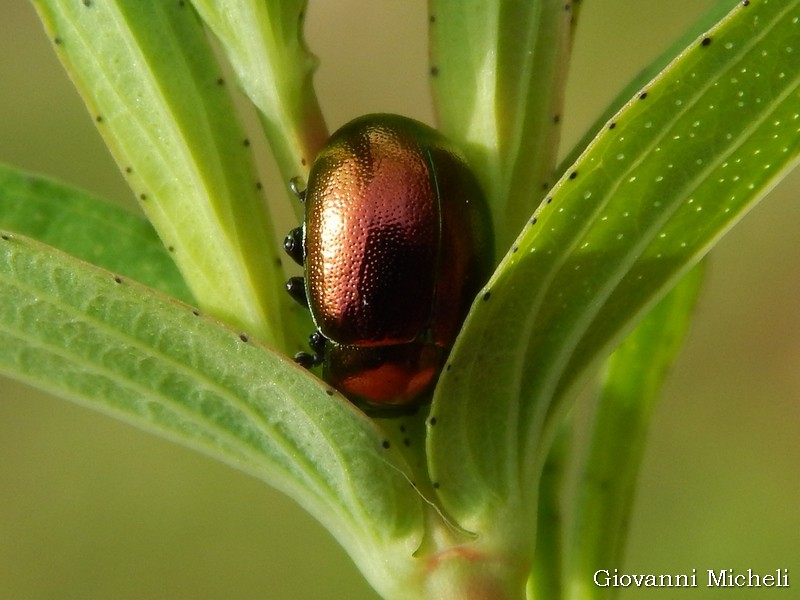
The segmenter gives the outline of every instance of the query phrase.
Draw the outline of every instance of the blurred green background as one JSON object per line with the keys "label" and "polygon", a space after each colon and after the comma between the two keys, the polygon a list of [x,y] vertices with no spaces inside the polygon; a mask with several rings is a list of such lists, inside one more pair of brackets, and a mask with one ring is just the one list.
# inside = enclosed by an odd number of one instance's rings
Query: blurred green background
{"label": "blurred green background", "polygon": [[[286,599],[376,598],[335,542],[297,506],[264,485],[211,460],[100,415],[3,379],[0,397],[0,599]],[[800,175],[789,177],[725,239],[714,253],[707,284],[687,346],[668,383],[654,423],[633,521],[626,571],[664,573],[727,568],[760,570],[790,569],[796,595],[800,580],[800,325],[798,260],[800,215]],[[122,203],[131,197],[77,96],[60,67],[29,3],[14,1],[0,7],[0,160],[54,176]],[[316,82],[331,129],[366,111],[398,112],[431,122],[431,112],[426,84],[426,6],[421,0],[310,0],[308,41],[322,61]],[[712,0],[586,0],[581,18],[565,113],[565,147],[570,147],[621,87],[712,4]],[[623,592],[622,600],[650,597],[729,598],[731,591],[703,589]],[[737,598],[790,598],[791,590],[761,589],[742,591]],[[283,183],[273,176],[272,194],[283,194]]]}

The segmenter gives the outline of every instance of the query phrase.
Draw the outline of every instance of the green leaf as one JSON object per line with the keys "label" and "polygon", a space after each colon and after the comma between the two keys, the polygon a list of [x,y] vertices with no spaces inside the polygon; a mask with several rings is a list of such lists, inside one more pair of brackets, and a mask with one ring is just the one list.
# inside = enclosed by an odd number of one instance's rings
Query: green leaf
{"label": "green leaf", "polygon": [[280,246],[274,239],[247,140],[235,116],[231,99],[201,24],[191,6],[184,2],[141,2],[137,0],[78,2],[71,0],[33,0],[63,62],[78,87],[106,141],[146,213],[173,256],[194,296],[203,309],[278,346],[283,346],[289,305],[281,286]]}
{"label": "green leaf", "polygon": [[[562,178],[528,224],[474,306],[438,386],[431,411],[428,444],[430,468],[446,511],[467,530],[493,532],[510,505],[536,510],[536,485],[548,447],[563,416],[589,375],[632,327],[797,160],[800,149],[800,1],[753,0],[739,4],[716,26],[694,42],[657,77],[623,107]],[[516,522],[509,539],[531,537],[535,524]]]}
{"label": "green leaf", "polygon": [[572,412],[560,428],[543,468],[539,489],[539,512],[534,565],[529,582],[529,599],[586,598],[604,598],[608,592],[592,584],[593,574],[599,569],[620,566],[638,474],[657,397],[670,368],[682,345],[704,277],[704,262],[691,271],[645,316],[606,362],[602,388],[595,409],[589,417],[582,411]]}
{"label": "green leaf", "polygon": [[441,130],[464,150],[489,199],[494,218],[496,246],[504,253],[530,214],[554,181],[564,88],[572,39],[579,3],[550,0],[509,1],[463,0],[433,0],[430,4],[431,69],[432,85]]}
{"label": "green leaf", "polygon": [[422,537],[421,500],[410,479],[410,472],[397,448],[387,446],[383,432],[346,400],[285,357],[173,300],[16,234],[0,234],[0,371],[194,448],[257,477],[290,495],[324,524],[342,544],[377,588],[401,578]]}
{"label": "green leaf", "polygon": [[533,556],[533,562],[527,584],[527,600],[559,600],[566,597],[565,592],[569,587],[564,585],[566,536],[571,524],[566,504],[567,494],[571,480],[571,452],[577,444],[574,412],[565,421],[558,433],[550,449],[540,477],[537,511],[536,545]]}
{"label": "green leaf", "polygon": [[[206,23],[218,38],[237,75],[243,90],[258,109],[271,147],[279,165],[284,181],[288,182],[295,176],[307,176],[311,164],[328,137],[327,132],[312,84],[312,75],[318,63],[309,52],[302,37],[302,28],[307,1],[300,0],[193,0],[194,5]],[[299,211],[299,204],[294,202],[294,207]]]}
{"label": "green leaf", "polygon": [[568,563],[570,568],[564,588],[574,592],[576,598],[602,598],[606,592],[591,583],[593,575],[598,569],[621,565],[630,514],[633,503],[638,474],[656,401],[664,380],[683,343],[704,277],[704,263],[700,263],[682,279],[680,283],[648,313],[614,353],[607,363],[595,417],[583,476],[578,484],[578,500],[575,504],[573,518],[564,520],[575,525],[568,548]]}
{"label": "green leaf", "polygon": [[50,180],[23,173],[5,165],[0,165],[0,228],[20,233],[52,246],[83,260],[133,279],[181,300],[190,301],[191,296],[176,267],[149,222],[141,216],[92,196],[87,193]]}

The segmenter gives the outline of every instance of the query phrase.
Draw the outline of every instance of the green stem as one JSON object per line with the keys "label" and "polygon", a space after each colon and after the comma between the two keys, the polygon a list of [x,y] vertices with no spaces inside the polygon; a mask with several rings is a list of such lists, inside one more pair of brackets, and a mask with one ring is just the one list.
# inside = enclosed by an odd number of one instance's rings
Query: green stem
{"label": "green stem", "polygon": [[424,569],[423,597],[433,600],[447,599],[476,600],[509,600],[525,598],[525,584],[527,577],[527,567],[519,562],[519,556],[513,553],[490,553],[473,544],[466,544],[445,550],[427,559]]}

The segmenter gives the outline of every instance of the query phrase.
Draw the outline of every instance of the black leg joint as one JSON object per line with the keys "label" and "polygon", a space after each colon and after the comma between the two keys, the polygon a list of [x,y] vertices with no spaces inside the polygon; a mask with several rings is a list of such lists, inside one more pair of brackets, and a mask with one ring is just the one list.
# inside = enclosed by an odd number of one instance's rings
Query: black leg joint
{"label": "black leg joint", "polygon": [[309,335],[309,345],[312,351],[316,354],[321,356],[324,354],[327,342],[327,338],[319,331],[316,331]]}
{"label": "black leg joint", "polygon": [[303,232],[303,227],[298,227],[291,230],[285,238],[283,244],[284,249],[288,256],[296,263],[302,267],[304,263]]}
{"label": "black leg joint", "polygon": [[309,369],[321,363],[321,357],[317,355],[304,352],[299,352],[294,356],[294,360],[296,363],[304,368]]}
{"label": "black leg joint", "polygon": [[303,277],[292,277],[286,282],[285,286],[286,290],[293,299],[304,307],[308,308],[308,300],[306,295],[305,284]]}

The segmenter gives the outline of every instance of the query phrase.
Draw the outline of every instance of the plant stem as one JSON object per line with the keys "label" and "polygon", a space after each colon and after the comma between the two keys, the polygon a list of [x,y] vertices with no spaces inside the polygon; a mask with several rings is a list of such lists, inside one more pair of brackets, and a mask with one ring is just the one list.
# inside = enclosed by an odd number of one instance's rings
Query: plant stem
{"label": "plant stem", "polygon": [[445,550],[427,559],[424,570],[425,580],[422,586],[424,597],[434,600],[454,599],[467,600],[503,600],[524,599],[527,568],[519,562],[519,557],[510,552],[506,554],[488,554],[477,545],[468,544]]}

